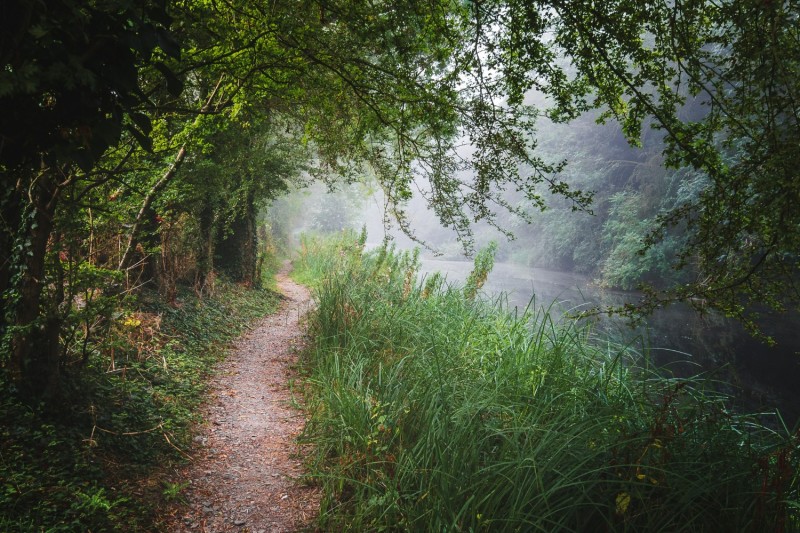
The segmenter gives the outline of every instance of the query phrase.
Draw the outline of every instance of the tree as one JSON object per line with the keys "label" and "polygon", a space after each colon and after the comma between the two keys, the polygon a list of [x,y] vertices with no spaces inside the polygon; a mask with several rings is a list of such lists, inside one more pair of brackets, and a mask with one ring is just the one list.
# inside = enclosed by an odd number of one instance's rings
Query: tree
{"label": "tree", "polygon": [[62,303],[60,291],[55,291],[55,300],[42,312],[42,291],[45,284],[45,266],[59,204],[66,191],[80,185],[91,187],[91,182],[79,183],[79,172],[88,172],[109,147],[118,144],[124,128],[143,145],[148,147],[149,119],[138,111],[146,99],[139,83],[139,69],[152,60],[155,49],[177,52],[165,28],[170,22],[162,1],[91,3],[56,0],[43,3],[12,1],[3,4],[0,52],[3,68],[0,78],[0,140],[0,171],[3,187],[3,254],[0,281],[3,294],[3,346],[10,354],[9,369],[31,389],[54,395],[57,388],[61,318],[58,308]]}
{"label": "tree", "polygon": [[[602,109],[605,118],[617,120],[632,143],[637,144],[645,126],[664,133],[666,164],[677,167],[687,165],[707,175],[708,186],[696,197],[661,214],[639,253],[647,254],[675,224],[688,224],[690,238],[675,261],[678,269],[696,263],[696,279],[662,291],[651,290],[641,308],[650,309],[678,299],[710,305],[756,329],[754,304],[764,304],[778,311],[800,300],[795,282],[798,273],[797,250],[800,243],[797,176],[800,130],[797,102],[800,89],[798,22],[800,10],[796,2],[699,2],[680,0],[673,2],[616,0],[600,3],[578,0],[529,2],[499,0],[472,3],[476,45],[483,51],[487,67],[494,70],[509,102],[520,101],[528,91],[539,90],[553,103],[548,112],[554,120],[567,121],[591,109]],[[687,112],[690,104],[704,108],[701,114]]]}

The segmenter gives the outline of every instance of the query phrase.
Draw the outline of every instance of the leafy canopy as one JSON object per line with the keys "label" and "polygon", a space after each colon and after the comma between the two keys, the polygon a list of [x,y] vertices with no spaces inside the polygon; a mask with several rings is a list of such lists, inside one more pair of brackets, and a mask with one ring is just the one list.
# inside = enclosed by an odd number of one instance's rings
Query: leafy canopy
{"label": "leafy canopy", "polygon": [[[645,308],[677,299],[707,302],[748,322],[751,303],[764,303],[776,309],[798,302],[796,251],[800,242],[798,169],[798,3],[748,0],[724,3],[694,1],[483,0],[466,2],[394,0],[211,1],[81,2],[58,0],[46,3],[5,2],[0,85],[2,108],[0,163],[8,182],[17,182],[16,169],[59,163],[70,184],[84,179],[99,166],[117,171],[133,162],[150,164],[149,172],[139,167],[140,187],[158,195],[178,171],[176,163],[199,156],[226,122],[243,131],[265,117],[314,153],[313,175],[337,174],[351,180],[369,167],[377,176],[401,228],[409,230],[404,205],[420,182],[429,184],[420,191],[444,224],[454,229],[469,249],[472,222],[483,220],[496,224],[498,207],[528,218],[528,208],[508,200],[512,194],[543,210],[546,192],[564,196],[576,210],[591,211],[592,192],[575,189],[561,174],[565,161],[547,161],[537,153],[535,122],[543,115],[562,123],[596,109],[604,120],[617,120],[631,143],[637,144],[647,127],[663,133],[667,165],[691,167],[707,176],[707,186],[696,195],[658,214],[640,252],[646,255],[673,227],[686,225],[689,236],[674,263],[694,276],[689,282],[652,292]],[[120,141],[154,150],[154,155],[124,156]],[[198,115],[217,115],[217,121],[201,120]],[[277,190],[253,184],[254,190]]]}

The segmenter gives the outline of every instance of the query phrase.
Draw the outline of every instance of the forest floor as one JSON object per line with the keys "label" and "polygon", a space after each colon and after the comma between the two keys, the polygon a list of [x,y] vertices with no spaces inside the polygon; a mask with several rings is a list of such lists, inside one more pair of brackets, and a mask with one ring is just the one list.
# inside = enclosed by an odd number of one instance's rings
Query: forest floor
{"label": "forest floor", "polygon": [[163,525],[163,530],[177,532],[288,532],[311,528],[319,509],[319,490],[299,480],[303,473],[302,452],[294,440],[304,427],[304,413],[298,409],[299,392],[291,390],[296,374],[297,355],[304,341],[302,318],[311,306],[311,299],[307,289],[288,278],[288,262],[277,276],[278,289],[285,296],[277,312],[265,318],[235,344],[233,351],[217,369],[210,385],[209,399],[203,408],[204,426],[196,437],[193,461],[177,476],[176,483],[186,487],[181,494],[183,504],[176,506]]}

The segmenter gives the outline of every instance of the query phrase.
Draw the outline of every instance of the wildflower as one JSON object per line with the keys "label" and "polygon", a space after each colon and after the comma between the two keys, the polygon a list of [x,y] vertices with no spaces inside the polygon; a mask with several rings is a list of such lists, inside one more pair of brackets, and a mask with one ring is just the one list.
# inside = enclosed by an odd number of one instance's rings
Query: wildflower
{"label": "wildflower", "polygon": [[122,324],[126,327],[135,328],[140,326],[142,321],[132,316],[129,316]]}

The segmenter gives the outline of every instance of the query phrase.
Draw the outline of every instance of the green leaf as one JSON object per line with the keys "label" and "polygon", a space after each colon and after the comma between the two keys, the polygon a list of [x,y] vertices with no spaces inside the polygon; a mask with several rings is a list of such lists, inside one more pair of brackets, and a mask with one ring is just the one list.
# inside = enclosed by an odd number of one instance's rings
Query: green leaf
{"label": "green leaf", "polygon": [[149,152],[153,152],[152,140],[150,137],[144,134],[132,126],[128,125],[126,128],[136,139],[140,146]]}
{"label": "green leaf", "polygon": [[152,130],[152,124],[149,117],[142,113],[134,112],[129,115],[131,119],[139,128],[143,134],[148,135]]}
{"label": "green leaf", "polygon": [[164,77],[167,83],[167,90],[174,96],[179,96],[183,90],[183,82],[175,75],[173,71],[162,62],[155,62],[154,66]]}
{"label": "green leaf", "polygon": [[156,34],[159,47],[169,56],[177,60],[179,60],[181,56],[181,48],[178,42],[168,30],[161,28],[156,28]]}

